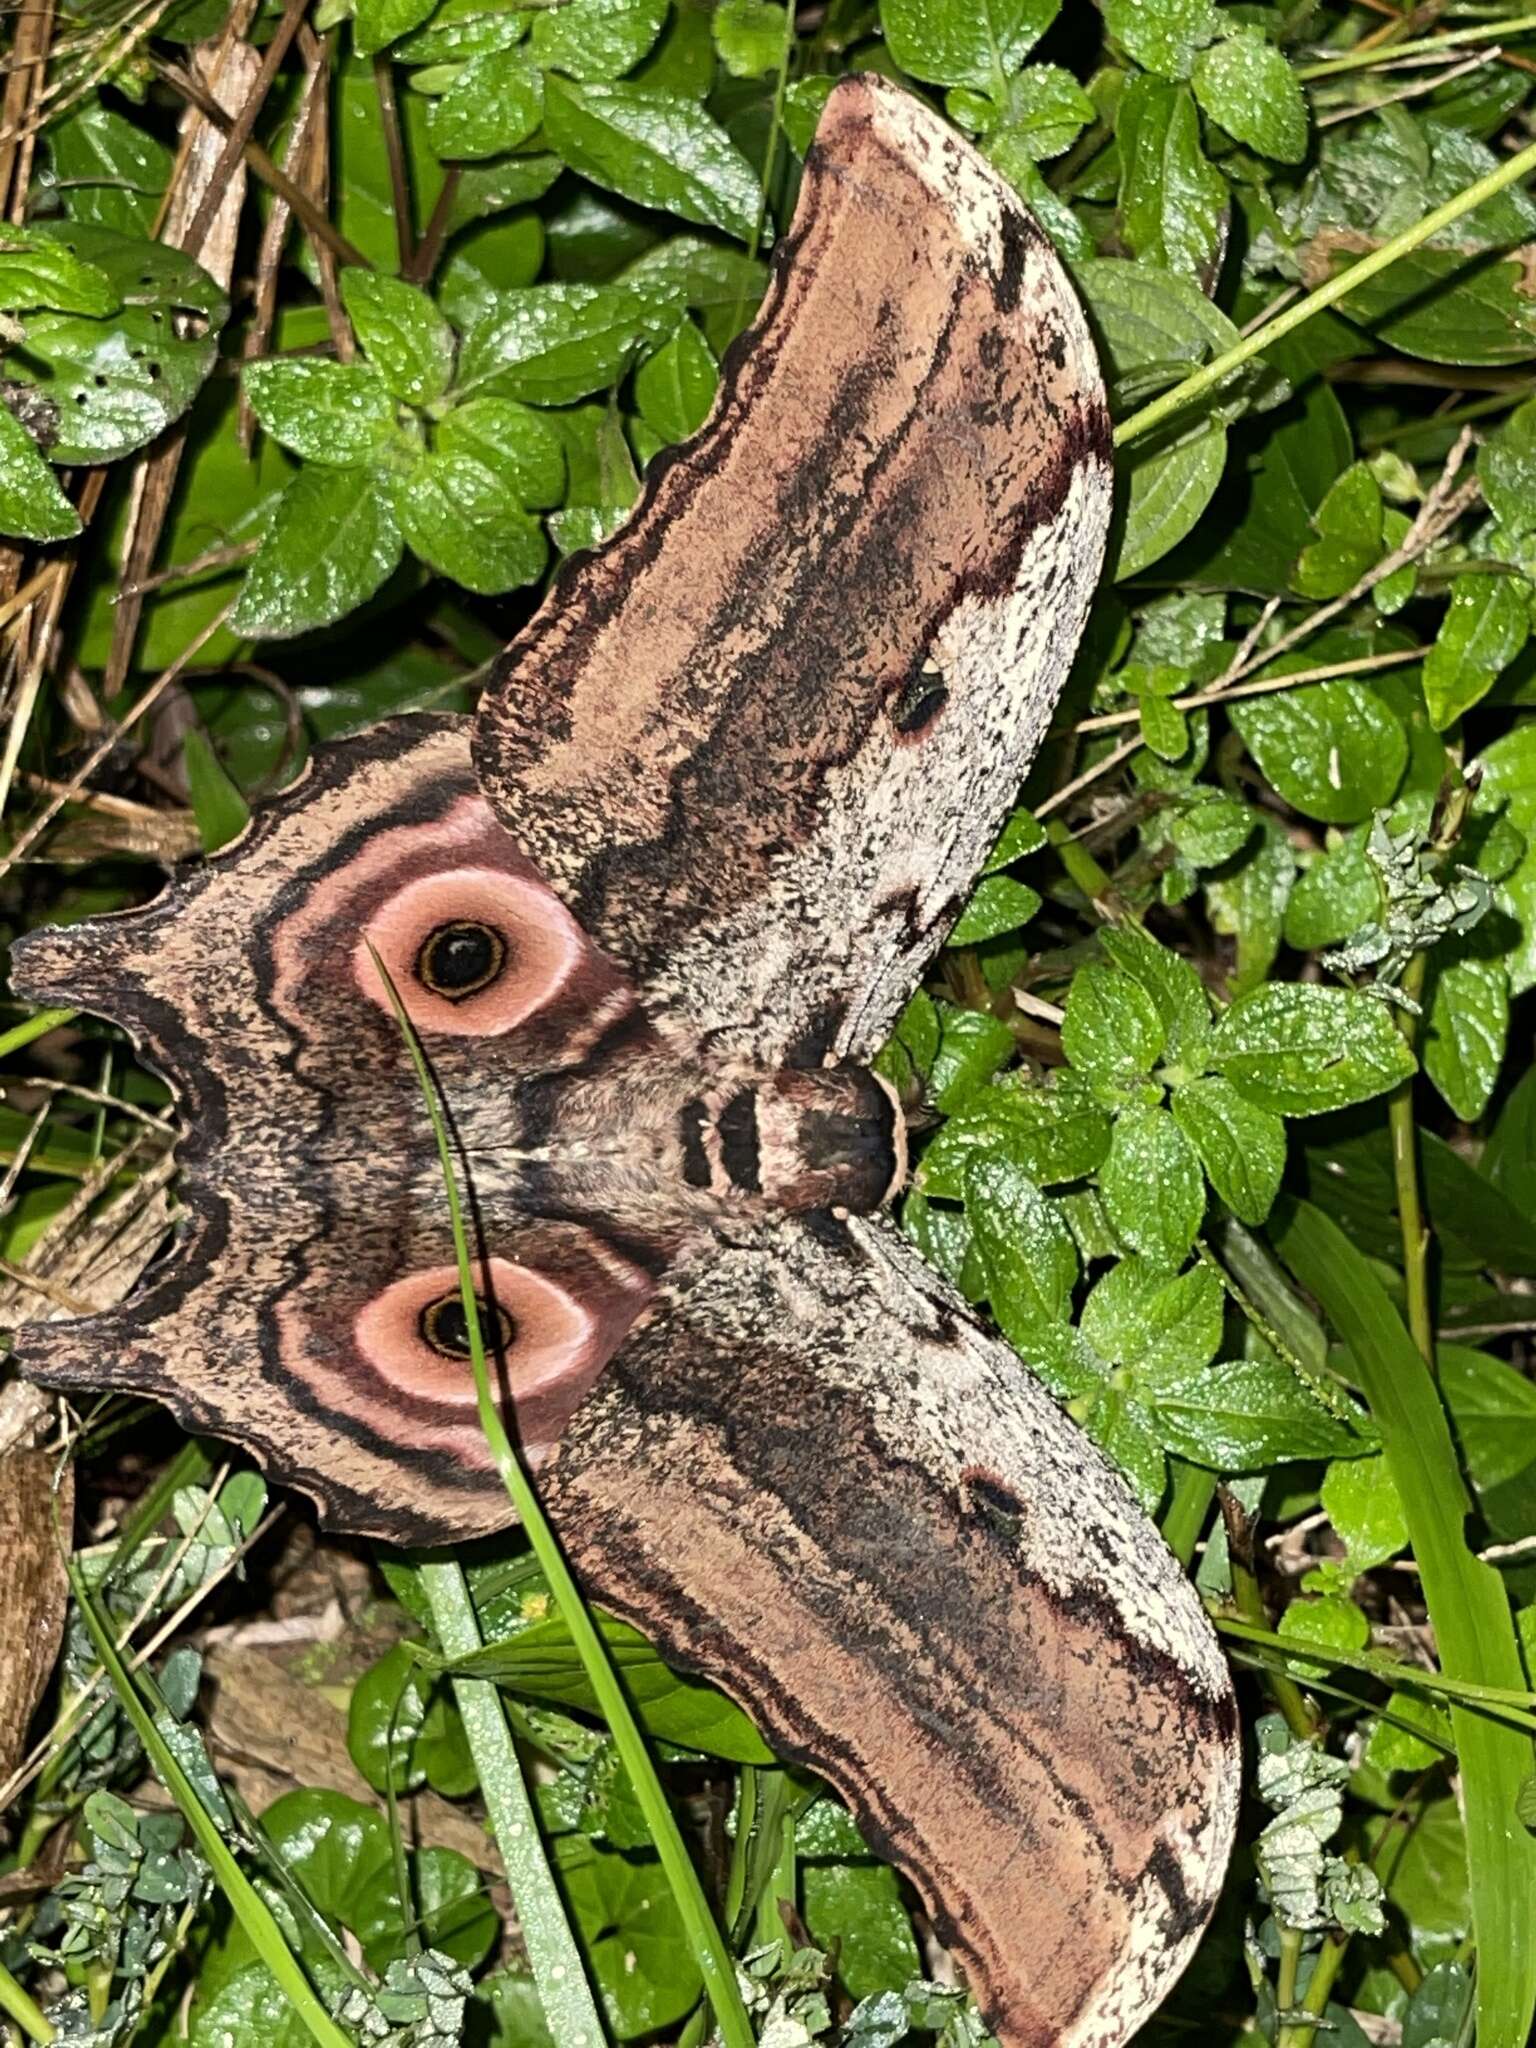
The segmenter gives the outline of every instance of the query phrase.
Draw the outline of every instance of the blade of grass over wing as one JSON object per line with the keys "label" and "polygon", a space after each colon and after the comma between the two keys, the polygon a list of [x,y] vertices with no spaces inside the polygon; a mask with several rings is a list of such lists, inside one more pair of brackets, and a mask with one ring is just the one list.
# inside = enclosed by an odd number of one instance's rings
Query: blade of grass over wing
{"label": "blade of grass over wing", "polygon": [[[1508,1600],[1497,1573],[1469,1552],[1463,1529],[1470,1506],[1445,1411],[1429,1369],[1369,1262],[1327,1215],[1299,1201],[1278,1216],[1275,1247],[1298,1280],[1321,1306],[1351,1355],[1352,1367],[1382,1434],[1383,1447],[1401,1499],[1443,1668],[1449,1677],[1524,1693],[1524,1674]],[[1477,1948],[1478,2039],[1482,2048],[1525,2048],[1536,2006],[1536,1841],[1518,1818],[1517,1802],[1536,1761],[1529,1736],[1453,1702],[1451,1713],[1461,1768],[1472,1912]]]}
{"label": "blade of grass over wing", "polygon": [[737,1986],[733,1958],[712,1913],[620,1681],[531,1484],[508,1437],[491,1390],[482,1340],[472,1262],[448,1134],[437,1092],[418,1039],[384,963],[369,946],[416,1070],[437,1145],[453,1234],[481,1422],[508,1493],[562,1613],[639,1804],[669,1884],[726,2048],[753,2048],[754,2036]]}
{"label": "blade of grass over wing", "polygon": [[310,1984],[267,1905],[250,1882],[188,1776],[164,1738],[134,1676],[128,1671],[96,1606],[77,1559],[71,1558],[68,1567],[71,1589],[97,1655],[109,1676],[117,1699],[140,1740],[155,1771],[183,1815],[245,1934],[319,2048],[352,2048],[348,2037],[333,2021]]}

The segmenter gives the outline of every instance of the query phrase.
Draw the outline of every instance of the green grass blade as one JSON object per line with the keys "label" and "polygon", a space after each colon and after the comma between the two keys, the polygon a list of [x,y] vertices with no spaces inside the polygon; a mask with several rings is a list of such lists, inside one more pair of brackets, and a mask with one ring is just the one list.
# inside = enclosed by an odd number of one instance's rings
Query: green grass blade
{"label": "green grass blade", "polygon": [[[1350,1353],[1354,1372],[1382,1433],[1383,1447],[1401,1499],[1443,1668],[1450,1677],[1518,1692],[1528,1690],[1509,1603],[1498,1574],[1468,1551],[1463,1531],[1470,1506],[1444,1408],[1430,1371],[1368,1261],[1322,1211],[1299,1201],[1277,1219],[1272,1238],[1282,1259],[1320,1305]],[[1531,1737],[1453,1702],[1450,1710],[1461,1767],[1472,1910],[1477,1950],[1478,2038],[1481,2048],[1527,2048],[1536,2001],[1536,1841],[1517,1816],[1516,1799],[1536,1763]]]}
{"label": "green grass blade", "polygon": [[1113,430],[1114,446],[1123,447],[1215,390],[1237,369],[1376,276],[1500,192],[1536,172],[1536,143],[1532,143],[1421,217],[1418,221],[1250,332],[1221,355],[1151,401]]}
{"label": "green grass blade", "polygon": [[551,1590],[562,1611],[586,1675],[631,1783],[669,1885],[726,2048],[754,2048],[754,2035],[737,1986],[733,1957],[712,1913],[616,1671],[530,1482],[508,1437],[489,1383],[471,1257],[449,1138],[437,1091],[416,1035],[383,961],[369,946],[414,1064],[435,1137],[449,1210],[482,1425],[501,1476]]}
{"label": "green grass blade", "polygon": [[73,1008],[60,1007],[38,1010],[18,1024],[0,1035],[0,1057],[6,1057],[32,1043],[49,1032],[73,1020],[80,1013]]}
{"label": "green grass blade", "polygon": [[68,1568],[72,1591],[98,1657],[107,1672],[118,1701],[142,1743],[152,1765],[186,1821],[244,1932],[319,2048],[354,2048],[351,2039],[329,2015],[288,1945],[272,1913],[252,1885],[183,1768],[163,1738],[135,1678],[125,1667],[76,1560],[70,1559]]}

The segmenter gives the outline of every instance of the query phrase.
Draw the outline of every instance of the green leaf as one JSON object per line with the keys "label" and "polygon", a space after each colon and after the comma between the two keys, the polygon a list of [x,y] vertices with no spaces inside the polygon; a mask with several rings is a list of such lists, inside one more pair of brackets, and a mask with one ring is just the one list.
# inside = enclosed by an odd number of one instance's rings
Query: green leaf
{"label": "green leaf", "polygon": [[1253,835],[1258,815],[1240,800],[1199,789],[1191,801],[1178,807],[1169,822],[1169,836],[1176,850],[1195,868],[1220,867],[1235,856]]}
{"label": "green leaf", "polygon": [[1078,1276],[1078,1257],[1071,1234],[1056,1208],[1018,1166],[1000,1153],[973,1154],[965,1172],[965,1202],[986,1275],[988,1296],[994,1314],[1010,1341],[1027,1355],[1044,1335],[1070,1320],[1072,1292]]}
{"label": "green leaf", "polygon": [[1292,580],[1293,588],[1304,596],[1327,600],[1349,591],[1378,560],[1384,550],[1384,507],[1380,485],[1368,465],[1356,462],[1333,482],[1311,520],[1320,538],[1302,550]]}
{"label": "green leaf", "polygon": [[79,517],[32,437],[0,398],[0,532],[14,537],[43,543],[68,539],[81,530]]}
{"label": "green leaf", "polygon": [[1133,61],[1145,69],[1173,79],[1187,77],[1197,52],[1219,32],[1222,18],[1210,0],[1121,0],[1106,0],[1103,9],[1107,31]]}
{"label": "green leaf", "polygon": [[818,1947],[837,1953],[837,1977],[851,1998],[862,1998],[921,1977],[923,1965],[895,1870],[870,1860],[801,1863],[801,1902],[805,1927]]}
{"label": "green leaf", "polygon": [[731,77],[741,79],[761,77],[778,69],[785,48],[788,31],[788,9],[769,0],[721,0],[711,19],[711,30],[721,63]]}
{"label": "green leaf", "polygon": [[1354,1432],[1322,1406],[1291,1369],[1274,1360],[1229,1362],[1167,1371],[1146,1384],[1165,1447],[1190,1461],[1224,1473],[1258,1470],[1281,1461],[1337,1456],[1360,1441]]}
{"label": "green leaf", "polygon": [[757,259],[725,243],[679,233],[636,258],[623,272],[623,281],[638,290],[675,299],[698,316],[707,340],[718,358],[756,311],[767,284],[767,268]]}
{"label": "green leaf", "polygon": [[1504,1198],[1536,1225],[1536,1067],[1530,1067],[1518,1080],[1502,1104],[1489,1139],[1478,1162],[1478,1171]]}
{"label": "green leaf", "polygon": [[110,277],[100,266],[84,259],[56,239],[15,226],[0,228],[0,250],[0,307],[14,312],[44,308],[99,318],[117,311],[121,301]]}
{"label": "green leaf", "polygon": [[995,874],[982,878],[945,942],[951,946],[979,944],[1018,929],[1034,916],[1043,900],[1035,890],[1009,876]]}
{"label": "green leaf", "polygon": [[[766,1764],[772,1755],[743,1711],[710,1686],[672,1671],[641,1634],[613,1616],[599,1617],[601,1636],[646,1729],[655,1737],[739,1763]],[[487,1676],[515,1695],[593,1712],[597,1703],[565,1621],[557,1611],[489,1644],[464,1665],[478,1676]]]}
{"label": "green leaf", "polygon": [[935,1106],[947,1115],[952,1114],[1014,1054],[1015,1042],[1007,1026],[991,1014],[944,1004],[939,1007],[941,1038],[930,1076],[930,1090]]}
{"label": "green leaf", "polygon": [[881,23],[891,55],[906,74],[936,84],[971,87],[982,92],[999,92],[1007,74],[1019,70],[1029,51],[1055,19],[1062,0],[882,0]]}
{"label": "green leaf", "polygon": [[403,40],[393,53],[398,61],[421,66],[461,62],[498,50],[509,48],[527,35],[532,19],[519,0],[440,0],[425,25]]}
{"label": "green leaf", "polygon": [[561,503],[565,493],[566,473],[565,453],[558,435],[542,415],[513,400],[489,397],[469,400],[447,411],[437,427],[437,452],[444,457],[471,459],[486,468],[519,505],[543,510]]}
{"label": "green leaf", "polygon": [[1116,131],[1121,167],[1118,206],[1123,236],[1132,253],[1147,264],[1201,281],[1219,261],[1228,199],[1227,182],[1209,162],[1201,149],[1199,117],[1189,89],[1142,73],[1129,79],[1122,95]]}
{"label": "green leaf", "polygon": [[990,874],[1015,862],[1038,850],[1048,842],[1046,830],[1027,808],[1020,806],[1010,816],[982,869],[983,874]]}
{"label": "green leaf", "polygon": [[[1507,1597],[1496,1571],[1470,1554],[1465,1533],[1468,1503],[1447,1421],[1434,1382],[1368,1260],[1314,1207],[1298,1202],[1275,1233],[1276,1248],[1306,1290],[1319,1301],[1351,1354],[1351,1374],[1366,1394],[1402,1502],[1443,1669],[1451,1677],[1523,1691],[1525,1677]],[[1523,2048],[1536,2006],[1536,1949],[1524,1938],[1536,1915],[1536,1840],[1509,1820],[1531,1766],[1531,1738],[1492,1718],[1455,1704],[1451,1710],[1460,1768],[1478,1958],[1478,2038],[1485,2048]]]}
{"label": "green leaf", "polygon": [[1315,856],[1298,878],[1287,902],[1284,927],[1286,943],[1302,951],[1313,951],[1336,945],[1379,917],[1383,908],[1382,885],[1366,853],[1365,838],[1358,834]]}
{"label": "green leaf", "polygon": [[588,83],[616,80],[632,69],[656,42],[668,12],[668,0],[565,0],[565,4],[535,14],[530,50],[536,64]]}
{"label": "green leaf", "polygon": [[1475,804],[1476,815],[1496,815],[1524,835],[1525,853],[1497,890],[1497,902],[1519,927],[1519,941],[1507,962],[1512,996],[1518,996],[1536,984],[1536,722],[1526,721],[1490,744],[1480,757],[1481,780]]}
{"label": "green leaf", "polygon": [[1069,991],[1062,1028],[1062,1045],[1072,1066],[1093,1084],[1096,1092],[1121,1091],[1152,1071],[1167,1042],[1167,1030],[1156,1004],[1139,981],[1123,971],[1088,964],[1077,971]]}
{"label": "green leaf", "polygon": [[713,353],[692,320],[684,319],[666,343],[639,366],[634,379],[635,401],[641,415],[664,443],[680,442],[699,430],[713,405],[719,374]]}
{"label": "green leaf", "polygon": [[68,211],[74,221],[147,238],[151,230],[157,201],[167,186],[175,153],[159,139],[92,97],[49,125],[45,133],[55,181],[68,192]]}
{"label": "green leaf", "polygon": [[1113,1266],[1094,1286],[1084,1307],[1080,1328],[1085,1339],[1107,1359],[1152,1375],[1210,1363],[1222,1338],[1223,1294],[1217,1275],[1204,1264],[1172,1277],[1154,1262],[1131,1257]]}
{"label": "green leaf", "polygon": [[1049,1185],[1079,1179],[1096,1170],[1107,1155],[1111,1132],[1110,1118],[1083,1089],[1028,1087],[1006,1080],[972,1093],[963,1108],[948,1118],[924,1149],[918,1170],[918,1183],[926,1193],[951,1200],[963,1197],[966,1162],[978,1149],[1001,1155],[1034,1182]]}
{"label": "green leaf", "polygon": [[1211,1063],[1247,1100],[1281,1115],[1302,1116],[1347,1106],[1388,1090],[1413,1075],[1415,1062],[1385,1003],[1363,994],[1305,984],[1272,983],[1237,1000],[1218,1023],[1211,1044]]}
{"label": "green leaf", "polygon": [[[1081,263],[1073,273],[1104,343],[1112,374],[1118,382],[1158,366],[1171,380],[1238,341],[1236,328],[1191,281],[1123,261],[1105,259]],[[1122,579],[1135,575],[1163,556],[1191,531],[1214,493],[1226,461],[1226,433],[1221,413],[1214,412],[1167,435],[1153,434],[1134,444],[1128,462],[1129,490],[1114,577]]]}
{"label": "green leaf", "polygon": [[[261,1815],[262,1833],[320,1911],[355,1935],[369,1966],[378,1971],[406,1952],[406,1935],[385,1815],[335,1790],[304,1788],[283,1795]],[[455,1851],[435,1848],[409,1854],[416,1899],[423,1911],[422,1935],[428,1944],[471,1968],[484,1959],[499,1926],[474,1866]],[[254,1953],[249,1940],[238,1927],[219,1941],[199,1977],[205,1994],[251,1965]],[[325,1954],[312,1934],[301,1945],[310,1962]]]}
{"label": "green leaf", "polygon": [[495,51],[471,60],[429,112],[427,130],[432,147],[442,157],[463,160],[483,159],[517,149],[539,128],[544,109],[544,80],[520,48]]}
{"label": "green leaf", "polygon": [[250,821],[250,808],[216,755],[206,733],[195,726],[187,732],[183,741],[183,762],[191,805],[205,852],[212,853],[233,841]]}
{"label": "green leaf", "polygon": [[355,0],[353,19],[353,41],[359,55],[370,56],[417,28],[433,14],[437,0]]}
{"label": "green leaf", "polygon": [[755,236],[763,198],[755,171],[724,131],[696,101],[680,95],[650,93],[628,85],[579,84],[552,77],[546,82],[544,126],[549,142],[578,173],[638,204],[659,209],[723,231],[749,243]]}
{"label": "green leaf", "polygon": [[1424,1070],[1455,1115],[1465,1122],[1476,1122],[1486,1108],[1502,1066],[1509,1025],[1509,986],[1506,968],[1498,961],[1467,955],[1432,960],[1422,1058]]}
{"label": "green leaf", "polygon": [[251,565],[230,623],[236,632],[258,639],[287,638],[344,617],[373,595],[398,565],[402,541],[387,486],[370,472],[313,465],[302,470],[286,490],[271,514],[262,544]]}
{"label": "green leaf", "polygon": [[1199,1229],[1205,1206],[1204,1181],[1196,1151],[1166,1109],[1132,1104],[1116,1117],[1107,1159],[1099,1174],[1100,1191],[1111,1222],[1122,1239],[1156,1266],[1167,1269],[1182,1264]]}
{"label": "green leaf", "polygon": [[[47,313],[27,319],[26,350],[8,357],[7,372],[19,382],[35,385],[53,411],[49,421],[50,456],[57,464],[110,462],[143,446],[188,410],[217,357],[217,322],[207,319],[198,305],[185,312],[175,296],[127,304],[108,319]],[[158,245],[141,243],[147,273],[157,268]],[[225,302],[213,294],[222,321]],[[189,330],[185,337],[177,330],[183,318]]]}
{"label": "green leaf", "polygon": [[1149,693],[1141,697],[1139,703],[1140,732],[1144,743],[1164,761],[1177,761],[1190,750],[1190,729],[1187,715],[1166,699]]}
{"label": "green leaf", "polygon": [[1477,458],[1477,472],[1487,504],[1503,527],[1513,534],[1526,534],[1536,527],[1536,401],[1528,401],[1514,410],[1480,446]]}
{"label": "green leaf", "polygon": [[1386,1455],[1378,1453],[1365,1457],[1336,1460],[1329,1465],[1321,1485],[1321,1505],[1346,1549],[1350,1571],[1361,1575],[1404,1550],[1409,1538],[1401,1500]]}
{"label": "green leaf", "polygon": [[1261,815],[1259,832],[1234,869],[1218,877],[1203,876],[1207,910],[1216,931],[1237,940],[1237,961],[1231,984],[1235,994],[1245,993],[1262,981],[1278,953],[1287,903],[1296,868],[1296,856],[1279,820]]}
{"label": "green leaf", "polygon": [[463,338],[456,388],[459,397],[479,393],[559,406],[615,385],[637,352],[660,341],[676,324],[676,306],[622,285],[546,284],[502,293]]}
{"label": "green leaf", "polygon": [[243,376],[244,390],[261,424],[274,438],[305,460],[329,466],[353,467],[370,462],[390,442],[394,432],[394,408],[379,372],[369,364],[344,365],[317,359],[287,361],[274,359],[248,363]]}
{"label": "green leaf", "polygon": [[1286,1162],[1286,1133],[1280,1116],[1245,1099],[1225,1076],[1211,1075],[1190,1080],[1173,1092],[1170,1107],[1175,1122],[1193,1146],[1215,1193],[1242,1221],[1256,1226],[1266,1219],[1278,1193]]}
{"label": "green leaf", "polygon": [[428,294],[407,283],[350,265],[339,273],[342,301],[364,351],[389,392],[417,407],[429,404],[446,390],[453,367],[455,344],[452,331]]}
{"label": "green leaf", "polygon": [[1503,1360],[1464,1345],[1442,1344],[1439,1348],[1442,1392],[1481,1514],[1496,1540],[1519,1541],[1529,1537],[1536,1517],[1536,1388],[1522,1373]]}
{"label": "green leaf", "polygon": [[1486,695],[1494,682],[1525,645],[1530,633],[1529,587],[1520,579],[1494,575],[1463,575],[1452,583],[1450,602],[1423,669],[1424,694],[1435,730],[1444,730]]}
{"label": "green leaf", "polygon": [[348,1703],[347,1748],[353,1762],[374,1789],[382,1792],[392,1783],[397,1795],[415,1791],[427,1784],[447,1798],[463,1798],[475,1789],[477,1777],[464,1726],[446,1682],[423,1671],[412,1645],[400,1642],[369,1666],[354,1683]]}
{"label": "green leaf", "polygon": [[995,155],[999,145],[1021,153],[1034,163],[1062,155],[1096,117],[1096,107],[1075,78],[1058,65],[1035,63],[1009,81],[1001,124],[991,129],[989,146]]}
{"label": "green leaf", "polygon": [[1194,62],[1193,89],[1204,111],[1233,137],[1272,159],[1289,164],[1300,163],[1308,152],[1309,120],[1305,95],[1285,55],[1254,32],[1239,32],[1204,49]]}
{"label": "green leaf", "polygon": [[405,541],[421,561],[458,584],[481,595],[496,595],[538,579],[548,558],[547,542],[538,521],[509,501],[497,476],[478,461],[464,456],[437,454],[426,456],[405,475],[394,479],[394,509]]}
{"label": "green leaf", "polygon": [[554,1845],[562,1884],[595,1976],[608,2020],[620,2042],[651,2035],[682,2020],[699,1998],[702,1987],[669,1886],[656,1857],[624,1855],[602,1848],[583,1835],[564,1835]]}
{"label": "green leaf", "polygon": [[1459,249],[1422,247],[1342,300],[1341,309],[1395,349],[1441,363],[1487,366],[1527,362],[1536,352],[1536,304],[1528,290],[1523,263],[1488,255],[1471,258]]}
{"label": "green leaf", "polygon": [[[1330,680],[1233,705],[1228,715],[1262,772],[1284,800],[1306,815],[1334,824],[1354,824],[1389,803],[1408,763],[1408,740],[1401,721],[1366,684]],[[1282,674],[1301,660],[1285,656],[1265,673]]]}

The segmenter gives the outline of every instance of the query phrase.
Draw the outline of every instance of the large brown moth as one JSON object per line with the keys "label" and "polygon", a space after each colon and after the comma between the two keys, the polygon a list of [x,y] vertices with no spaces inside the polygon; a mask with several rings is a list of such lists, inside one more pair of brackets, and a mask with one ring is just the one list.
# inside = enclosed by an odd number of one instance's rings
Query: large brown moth
{"label": "large brown moth", "polygon": [[148,1390],[195,1427],[233,1438],[313,1497],[332,1526],[435,1545],[504,1526],[510,1510],[479,1431],[445,1206],[427,1119],[372,950],[398,985],[451,1112],[482,1236],[482,1319],[554,1523],[592,1592],[742,1701],[783,1753],[821,1771],[924,1897],[1006,2048],[1122,2042],[1169,1986],[1207,1918],[1233,1834],[1238,1747],[1230,1681],[1198,1599],[1118,1476],[1007,1348],[908,1247],[884,1211],[906,1172],[902,1113],[868,1064],[959,908],[1052,714],[1101,564],[1111,494],[1106,406],[1088,331],[1052,250],[1005,184],[928,109],[875,77],[849,78],[831,94],[761,319],[731,356],[709,424],[652,470],[641,507],[606,548],[571,564],[502,663],[476,718],[405,717],[328,752],[225,853],[139,911],[31,936],[15,952],[18,988],[121,1020],[178,1090],[184,1114],[180,1246],[117,1312],[21,1332],[20,1362],[47,1384]]}

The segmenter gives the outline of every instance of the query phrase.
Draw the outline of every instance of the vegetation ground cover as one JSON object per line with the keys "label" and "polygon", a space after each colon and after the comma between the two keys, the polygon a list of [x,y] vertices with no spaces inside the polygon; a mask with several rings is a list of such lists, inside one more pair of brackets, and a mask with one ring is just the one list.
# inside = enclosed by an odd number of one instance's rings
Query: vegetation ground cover
{"label": "vegetation ground cover", "polygon": [[[0,904],[9,932],[147,899],[169,864],[226,843],[317,746],[408,707],[464,708],[561,557],[615,530],[656,456],[706,417],[725,350],[753,317],[825,94],[845,71],[879,69],[937,104],[1035,208],[1087,305],[1109,378],[1121,480],[1111,562],[1052,735],[966,911],[881,1061],[923,1130],[902,1223],[1118,1462],[1205,1594],[1242,1676],[1247,1792],[1241,1845],[1213,1931],[1148,2040],[1522,2047],[1536,2006],[1536,1315],[1536,1100],[1529,991],[1536,982],[1536,18],[1512,4],[1017,0],[100,0],[75,12],[50,0],[9,13],[0,141]],[[14,2039],[100,2044],[662,2042],[975,2048],[981,2024],[934,1954],[919,1903],[822,1786],[772,1757],[741,1712],[551,1586],[552,1555],[519,1537],[435,1561],[323,1541],[251,1471],[127,1398],[57,1409],[15,1381],[0,1388],[0,1486],[18,1529],[0,1639],[0,1700],[40,1709],[31,1752],[1,1736],[0,2014]],[[13,1004],[0,1037],[0,1322],[107,1298],[162,1237],[174,1190],[168,1098],[119,1032]],[[57,1671],[27,1661],[63,1591],[47,1566],[74,1489],[70,1606]],[[639,1726],[613,1701],[599,1636]]]}

